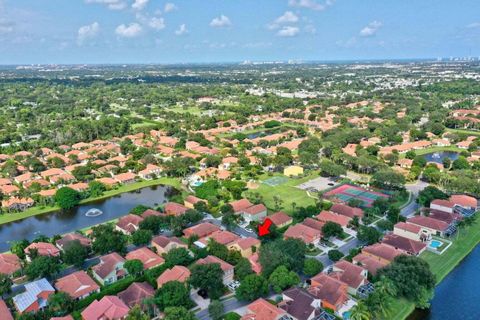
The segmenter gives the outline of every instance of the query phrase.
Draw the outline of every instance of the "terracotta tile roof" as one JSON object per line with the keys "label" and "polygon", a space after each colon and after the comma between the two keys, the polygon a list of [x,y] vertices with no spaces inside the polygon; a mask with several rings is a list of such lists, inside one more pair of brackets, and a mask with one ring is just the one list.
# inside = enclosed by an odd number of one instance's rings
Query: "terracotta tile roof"
{"label": "terracotta tile roof", "polygon": [[309,293],[322,300],[326,301],[331,305],[336,306],[343,303],[348,299],[347,292],[347,285],[341,281],[329,276],[329,275],[321,273],[311,279],[313,285],[308,289]]}
{"label": "terracotta tile roof", "polygon": [[243,210],[244,213],[250,215],[257,215],[263,212],[266,212],[267,210],[267,208],[262,204],[258,204],[249,207]]}
{"label": "terracotta tile roof", "polygon": [[141,217],[145,219],[146,218],[150,216],[164,216],[166,215],[160,212],[152,209],[146,209],[141,215]]}
{"label": "terracotta tile roof", "polygon": [[252,271],[253,271],[257,274],[261,274],[262,268],[262,267],[258,260],[259,258],[259,256],[257,252],[248,258],[248,259],[252,267]]}
{"label": "terracotta tile roof", "polygon": [[184,205],[173,202],[167,202],[164,207],[164,211],[167,215],[171,215],[178,216],[183,214],[190,209],[184,206]]}
{"label": "terracotta tile roof", "polygon": [[108,254],[100,257],[100,263],[92,267],[92,269],[97,275],[103,279],[116,269],[115,268],[118,263],[125,262],[125,259],[115,252]]}
{"label": "terracotta tile roof", "polygon": [[185,199],[186,202],[193,204],[195,204],[199,202],[205,202],[205,200],[199,198],[192,195],[188,195]]}
{"label": "terracotta tile roof", "polygon": [[3,253],[1,254],[0,255],[0,272],[1,274],[12,275],[13,273],[21,268],[21,265],[20,260],[17,255],[13,254]]}
{"label": "terracotta tile roof", "polygon": [[78,240],[83,246],[90,247],[91,245],[91,240],[88,238],[78,233],[73,232],[65,235],[60,239],[55,242],[57,246],[65,248],[65,244],[66,245],[72,241]]}
{"label": "terracotta tile roof", "polygon": [[278,320],[281,316],[286,315],[285,311],[271,304],[267,301],[262,298],[261,297],[247,306],[247,313],[240,320]]}
{"label": "terracotta tile roof", "polygon": [[130,181],[135,180],[136,176],[134,173],[130,172],[125,172],[127,173],[122,173],[114,176],[113,178],[117,181],[121,183],[127,182]]}
{"label": "terracotta tile roof", "polygon": [[210,235],[202,239],[202,243],[203,242],[207,244],[210,239],[212,239],[221,244],[226,245],[227,245],[236,241],[241,238],[239,236],[231,232],[222,230],[220,230],[214,232]]}
{"label": "terracotta tile roof", "polygon": [[118,227],[128,233],[132,233],[139,229],[139,225],[143,219],[143,218],[137,215],[131,214],[129,214],[119,219],[116,225]]}
{"label": "terracotta tile roof", "polygon": [[394,229],[397,228],[401,230],[402,230],[417,234],[421,231],[421,227],[413,224],[409,224],[404,222],[398,222],[398,223],[394,225]]}
{"label": "terracotta tile roof", "polygon": [[449,226],[449,224],[443,221],[435,219],[430,217],[420,216],[415,216],[413,217],[408,219],[407,222],[408,223],[414,224],[428,228],[439,231],[445,231]]}
{"label": "terracotta tile roof", "polygon": [[294,220],[290,216],[283,212],[280,211],[268,216],[274,225],[278,226],[281,225],[288,223],[290,223]]}
{"label": "terracotta tile roof", "polygon": [[210,255],[202,259],[197,260],[196,264],[211,264],[216,263],[220,265],[221,269],[225,272],[235,269],[233,268],[235,267],[230,264],[215,256]]}
{"label": "terracotta tile roof", "polygon": [[324,223],[312,218],[306,218],[302,223],[302,224],[314,229],[315,229],[321,232],[323,227],[325,223]]}
{"label": "terracotta tile roof", "polygon": [[193,226],[183,230],[185,236],[188,237],[193,236],[191,235],[196,235],[200,238],[207,236],[213,233],[213,232],[221,230],[219,227],[213,224],[206,222]]}
{"label": "terracotta tile roof", "polygon": [[316,219],[322,222],[333,222],[338,224],[342,226],[342,227],[346,227],[350,221],[352,219],[346,216],[342,215],[341,215],[328,211],[323,211],[318,215],[317,214]]}
{"label": "terracotta tile roof", "polygon": [[36,249],[39,255],[44,256],[49,256],[56,257],[60,255],[60,250],[52,244],[43,242],[40,242],[36,243],[32,243],[27,247],[24,249],[24,253],[28,255],[30,250],[35,249]]}
{"label": "terracotta tile roof", "polygon": [[417,255],[421,253],[427,247],[426,243],[414,240],[397,235],[393,234],[388,234],[382,239],[382,243],[384,243],[401,250],[409,254]]}
{"label": "terracotta tile roof", "polygon": [[55,288],[59,291],[65,292],[74,299],[80,298],[85,295],[95,292],[100,288],[96,282],[84,271],[78,271],[66,276],[59,279],[55,282]]}
{"label": "terracotta tile roof", "polygon": [[136,305],[141,305],[144,299],[154,297],[155,291],[152,286],[146,282],[138,283],[139,282],[134,282],[125,290],[116,295],[128,306],[132,308]]}
{"label": "terracotta tile roof", "polygon": [[145,270],[158,266],[164,263],[165,260],[146,247],[143,247],[130,252],[126,255],[126,260],[132,260],[136,259],[141,261]]}
{"label": "terracotta tile roof", "polygon": [[371,245],[363,248],[362,251],[363,253],[367,253],[373,256],[374,256],[390,261],[390,262],[394,260],[394,258],[402,254],[404,254],[404,252],[386,244],[378,243]]}
{"label": "terracotta tile roof", "polygon": [[85,309],[81,313],[83,320],[113,319],[123,319],[127,315],[129,311],[129,307],[121,300],[116,296],[104,296],[100,301],[96,300],[92,303]]}
{"label": "terracotta tile roof", "polygon": [[375,275],[378,269],[385,267],[387,263],[379,259],[363,253],[360,253],[351,260],[354,261],[352,262],[361,264],[371,275]]}
{"label": "terracotta tile roof", "polygon": [[363,211],[361,208],[357,208],[353,207],[343,204],[333,204],[333,205],[330,209],[330,211],[350,218],[353,218],[354,216],[363,217]]}
{"label": "terracotta tile roof", "polygon": [[356,289],[366,281],[365,269],[352,263],[345,260],[341,260],[334,264],[332,276],[345,283],[350,287]]}
{"label": "terracotta tile roof", "polygon": [[242,199],[228,203],[232,206],[234,212],[236,213],[241,212],[249,207],[253,206],[253,205],[249,200],[245,199]]}
{"label": "terracotta tile roof", "polygon": [[476,198],[466,195],[452,195],[449,200],[457,205],[458,205],[465,208],[474,208],[476,209],[478,205],[478,202]]}
{"label": "terracotta tile roof", "polygon": [[162,248],[166,248],[169,243],[174,242],[180,245],[181,245],[185,246],[186,244],[176,237],[168,237],[160,235],[161,236],[157,236],[152,239],[152,243],[154,243],[161,247]]}
{"label": "terracotta tile roof", "polygon": [[165,270],[157,279],[157,285],[159,289],[163,284],[164,284],[170,281],[178,281],[183,283],[184,282],[190,277],[191,273],[189,269],[183,266],[179,266],[177,265],[170,269]]}
{"label": "terracotta tile roof", "polygon": [[448,200],[438,199],[434,199],[436,200],[431,201],[431,206],[432,204],[441,206],[445,207],[452,208],[455,206],[455,203]]}
{"label": "terracotta tile roof", "polygon": [[297,225],[290,226],[284,234],[285,239],[286,238],[294,238],[299,239],[305,242],[306,243],[311,243],[315,241],[320,239],[321,235],[321,232],[317,230],[302,224],[295,224]]}
{"label": "terracotta tile roof", "polygon": [[243,250],[249,249],[250,248],[254,246],[259,246],[261,243],[261,241],[255,238],[251,237],[247,237],[245,238],[241,238],[236,241],[236,244]]}

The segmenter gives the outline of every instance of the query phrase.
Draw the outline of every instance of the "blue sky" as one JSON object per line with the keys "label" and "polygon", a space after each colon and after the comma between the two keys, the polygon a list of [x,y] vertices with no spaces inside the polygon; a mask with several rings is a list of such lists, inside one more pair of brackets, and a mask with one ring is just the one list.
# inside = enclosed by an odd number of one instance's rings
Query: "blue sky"
{"label": "blue sky", "polygon": [[33,0],[0,0],[0,64],[47,63],[150,63],[255,61],[296,59],[301,60],[348,60],[430,58],[457,56],[480,56],[480,1],[475,0],[285,0]]}

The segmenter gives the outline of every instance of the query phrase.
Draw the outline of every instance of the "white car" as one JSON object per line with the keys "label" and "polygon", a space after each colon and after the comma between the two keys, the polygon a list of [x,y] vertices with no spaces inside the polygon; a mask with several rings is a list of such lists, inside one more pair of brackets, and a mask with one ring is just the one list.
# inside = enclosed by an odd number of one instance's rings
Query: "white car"
{"label": "white car", "polygon": [[238,281],[234,281],[230,282],[227,286],[231,291],[233,292],[240,286],[240,282]]}

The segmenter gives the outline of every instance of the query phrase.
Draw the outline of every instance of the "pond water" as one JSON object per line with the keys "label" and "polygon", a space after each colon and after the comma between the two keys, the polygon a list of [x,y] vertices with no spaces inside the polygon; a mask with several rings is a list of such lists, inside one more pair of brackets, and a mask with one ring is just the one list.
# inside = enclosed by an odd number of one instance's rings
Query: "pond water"
{"label": "pond water", "polygon": [[442,152],[437,152],[425,154],[424,157],[427,161],[428,162],[435,162],[441,164],[442,164],[444,159],[448,158],[453,161],[459,158],[459,154],[458,152],[448,151],[440,151]]}
{"label": "pond water", "polygon": [[[177,192],[174,188],[167,186],[159,185],[121,194],[113,197],[84,204],[77,207],[71,210],[63,212],[59,211],[47,213],[0,225],[0,253],[9,250],[11,241],[21,240],[23,239],[32,240],[40,235],[53,236],[57,234],[62,234],[70,232],[108,221],[126,215],[131,209],[140,204],[152,207],[155,207],[168,201],[169,196]],[[87,216],[86,212],[92,209],[98,209],[103,213],[99,215]]]}
{"label": "pond water", "polygon": [[435,288],[435,295],[429,310],[417,310],[408,317],[408,320],[444,320],[455,319],[472,320],[480,319],[480,288],[480,246],[478,246]]}

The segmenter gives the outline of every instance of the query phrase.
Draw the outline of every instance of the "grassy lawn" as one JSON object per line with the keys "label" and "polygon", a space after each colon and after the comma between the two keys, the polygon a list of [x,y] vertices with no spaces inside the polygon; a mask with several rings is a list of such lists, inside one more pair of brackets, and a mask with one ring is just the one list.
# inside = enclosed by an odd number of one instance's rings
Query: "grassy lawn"
{"label": "grassy lawn", "polygon": [[416,155],[423,155],[436,152],[448,151],[455,152],[460,152],[465,150],[463,149],[461,149],[455,146],[448,146],[444,147],[433,147],[417,150],[415,150]]}
{"label": "grassy lawn", "polygon": [[[180,182],[178,179],[162,177],[158,179],[142,181],[130,184],[120,186],[119,188],[110,190],[105,192],[102,196],[94,198],[90,198],[82,200],[79,204],[82,204],[97,200],[104,199],[127,192],[151,186],[163,184],[166,185],[170,185],[180,190],[182,187]],[[12,222],[36,215],[56,211],[61,209],[57,206],[48,206],[44,207],[36,206],[22,212],[10,213],[6,213],[0,216],[0,225],[6,223]]]}
{"label": "grassy lawn", "polygon": [[[460,233],[452,238],[453,244],[441,255],[426,251],[420,257],[428,262],[432,271],[436,276],[437,286],[480,242],[480,222],[477,221],[474,225],[466,227],[460,230]],[[402,320],[407,318],[410,313],[414,310],[414,304],[405,300],[396,299],[392,306],[392,315],[394,320]]]}
{"label": "grassy lawn", "polygon": [[[307,192],[295,187],[295,186],[319,176],[317,173],[311,173],[303,178],[293,179],[295,178],[290,178],[284,183],[273,187],[265,184],[261,183],[258,189],[249,191],[252,192],[259,192],[263,198],[264,203],[270,210],[274,210],[275,206],[274,199],[273,201],[274,196],[278,196],[283,202],[281,206],[283,211],[289,214],[293,213],[292,203],[296,203],[296,207],[315,205],[315,200],[307,195]],[[286,177],[281,174],[276,174],[272,176],[265,175],[260,176],[259,182],[263,181],[275,176]]]}
{"label": "grassy lawn", "polygon": [[465,129],[453,129],[447,128],[446,131],[454,133],[462,133],[470,135],[480,136],[480,131],[471,130]]}

